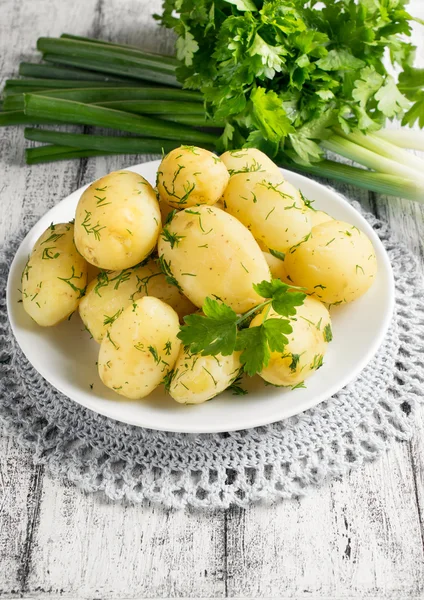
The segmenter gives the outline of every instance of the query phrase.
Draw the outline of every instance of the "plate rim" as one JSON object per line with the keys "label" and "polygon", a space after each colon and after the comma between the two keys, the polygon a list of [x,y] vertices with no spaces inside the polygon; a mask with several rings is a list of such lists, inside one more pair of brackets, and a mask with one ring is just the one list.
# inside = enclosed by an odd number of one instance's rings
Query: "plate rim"
{"label": "plate rim", "polygon": [[[142,428],[173,433],[208,434],[238,431],[264,426],[284,420],[307,411],[328,399],[355,379],[375,356],[386,335],[393,317],[395,305],[395,284],[393,270],[386,249],[374,228],[367,222],[365,218],[356,208],[352,206],[342,194],[333,189],[328,187],[313,179],[285,169],[280,169],[283,174],[290,181],[291,176],[300,183],[306,181],[317,186],[333,197],[336,202],[341,202],[354,211],[372,232],[373,243],[377,243],[386,273],[389,277],[390,291],[385,317],[376,336],[354,369],[349,372],[339,383],[334,384],[316,396],[312,395],[309,399],[302,402],[299,408],[288,410],[283,402],[280,411],[276,410],[272,420],[268,417],[260,419],[261,411],[252,411],[249,417],[249,411],[241,426],[237,424],[226,425],[224,430],[216,425],[208,426],[207,421],[201,431],[197,426],[185,428],[176,426],[172,429],[168,426],[161,427],[154,419],[146,418],[144,423],[136,423],[126,418],[118,419],[106,402],[104,410],[100,411],[88,402],[82,402],[78,399],[69,395],[56,381],[52,381],[44,369],[37,366],[38,362],[34,363],[20,343],[18,329],[12,317],[12,297],[13,293],[11,282],[12,276],[17,266],[21,249],[32,235],[41,220],[45,218],[60,205],[67,202],[72,195],[83,192],[91,183],[84,185],[70,193],[38,219],[21,241],[10,264],[6,287],[6,302],[8,319],[12,332],[19,347],[28,361],[41,377],[66,397],[96,414],[102,415],[115,421]],[[134,170],[160,164],[160,160],[152,160],[126,167],[119,170]]]}

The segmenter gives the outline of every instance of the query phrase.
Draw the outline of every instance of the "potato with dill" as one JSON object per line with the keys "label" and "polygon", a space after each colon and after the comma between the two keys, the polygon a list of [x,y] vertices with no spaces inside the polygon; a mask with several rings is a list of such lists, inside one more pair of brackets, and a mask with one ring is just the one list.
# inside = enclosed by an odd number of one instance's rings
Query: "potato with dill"
{"label": "potato with dill", "polygon": [[258,171],[263,172],[274,172],[278,175],[282,175],[279,168],[266,154],[255,148],[245,148],[243,149],[226,151],[220,158],[227,168],[230,176],[240,173],[247,172],[254,172]]}
{"label": "potato with dill", "polygon": [[37,241],[22,274],[22,297],[24,310],[41,326],[52,326],[64,320],[77,309],[80,300],[84,294],[87,281],[87,262],[78,252],[74,243],[74,225],[70,223],[60,223],[49,227]]}
{"label": "potato with dill", "polygon": [[207,150],[192,146],[181,146],[165,156],[160,164],[157,174],[157,187],[161,200],[177,210],[201,204],[213,205],[220,199],[230,177],[226,167],[219,157]]}
{"label": "potato with dill", "polygon": [[182,404],[200,404],[214,397],[225,390],[238,377],[241,366],[239,358],[240,352],[235,352],[229,356],[223,356],[219,354],[215,356],[203,356],[199,354],[193,354],[186,348],[182,347],[174,367],[174,371],[169,388],[169,392],[173,399]]}
{"label": "potato with dill", "polygon": [[108,330],[101,344],[98,362],[99,375],[104,384],[126,398],[135,400],[143,398],[152,392],[168,374],[173,367],[180,349],[181,343],[177,336],[179,329],[179,321],[177,313],[169,306],[157,298],[144,296],[125,309]]}
{"label": "potato with dill", "polygon": [[127,307],[143,296],[153,296],[167,303],[176,311],[180,319],[184,316],[195,311],[196,307],[183,295],[177,287],[168,283],[156,261],[151,259],[146,264],[119,271],[102,272],[88,285],[86,294],[79,305],[79,313],[86,328],[96,341],[100,343],[111,325]]}
{"label": "potato with dill", "polygon": [[[292,327],[292,333],[287,335],[288,342],[283,353],[272,351],[268,365],[263,367],[259,374],[265,381],[278,386],[296,386],[300,384],[322,366],[328,343],[332,340],[331,320],[327,308],[320,302],[312,297],[306,297],[303,304],[297,307],[296,316],[289,319]],[[250,328],[263,324],[264,312],[252,319]],[[272,309],[267,314],[268,319],[283,318]]]}
{"label": "potato with dill", "polygon": [[115,270],[132,267],[146,258],[154,249],[161,227],[161,215],[155,191],[149,183],[139,174],[126,170],[113,172],[90,185],[82,195],[77,206],[75,222],[75,242],[78,250],[87,261],[102,269]]}
{"label": "potato with dill", "polygon": [[351,302],[363,295],[371,287],[377,273],[377,261],[373,245],[367,236],[355,226],[345,222],[331,220],[314,227],[309,235],[300,243],[294,246],[286,253],[285,262],[286,271],[293,284],[304,287],[308,293],[313,294],[322,301],[329,304],[338,304]]}
{"label": "potato with dill", "polygon": [[196,306],[201,307],[207,296],[218,298],[230,306],[238,313],[245,312],[260,302],[260,298],[253,288],[254,283],[270,278],[269,269],[261,250],[250,232],[236,219],[218,208],[206,206],[199,206],[192,209],[186,209],[176,213],[172,220],[165,226],[159,238],[158,249],[161,266],[167,277],[180,287],[184,293]]}
{"label": "potato with dill", "polygon": [[232,176],[223,196],[225,210],[239,220],[252,232],[253,236],[265,246],[284,253],[292,246],[305,237],[311,230],[311,221],[308,210],[298,191],[279,174],[275,173],[264,173],[259,171],[250,173],[240,173]]}

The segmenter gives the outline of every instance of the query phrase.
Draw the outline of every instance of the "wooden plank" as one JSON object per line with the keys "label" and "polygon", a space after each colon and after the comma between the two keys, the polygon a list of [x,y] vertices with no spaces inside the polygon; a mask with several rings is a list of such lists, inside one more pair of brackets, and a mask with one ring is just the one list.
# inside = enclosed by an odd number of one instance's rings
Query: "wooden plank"
{"label": "wooden plank", "polygon": [[227,543],[228,553],[228,596],[251,597],[330,598],[334,599],[374,597],[388,599],[419,597],[424,585],[424,566],[418,513],[416,509],[413,478],[409,467],[406,445],[398,445],[376,462],[365,466],[319,489],[312,490],[302,499],[230,512]]}
{"label": "wooden plank", "polygon": [[91,494],[84,494],[70,484],[63,484],[46,477],[44,481],[40,519],[32,555],[32,567],[29,579],[29,590],[43,589],[54,595],[63,594],[73,598],[99,597],[103,598],[200,597],[222,597],[224,589],[222,565],[224,512],[174,511],[151,505],[137,506],[110,502]]}
{"label": "wooden plank", "polygon": [[39,503],[39,496],[42,484],[42,468],[32,466],[32,452],[23,450],[12,438],[0,437],[0,597],[13,593],[20,593],[26,589],[28,575],[30,567],[30,551]]}

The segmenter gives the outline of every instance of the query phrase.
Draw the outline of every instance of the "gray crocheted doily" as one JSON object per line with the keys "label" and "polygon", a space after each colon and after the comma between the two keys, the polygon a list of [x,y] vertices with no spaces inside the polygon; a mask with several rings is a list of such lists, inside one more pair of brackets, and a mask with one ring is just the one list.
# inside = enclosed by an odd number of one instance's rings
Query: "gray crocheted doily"
{"label": "gray crocheted doily", "polygon": [[253,501],[295,497],[304,494],[309,486],[320,484],[325,478],[338,475],[379,455],[393,439],[406,440],[411,436],[413,414],[422,394],[424,379],[424,311],[423,290],[414,255],[390,235],[386,226],[368,213],[367,218],[379,234],[390,256],[396,280],[396,314],[385,341],[374,359],[353,382],[336,395],[313,409],[279,423],[250,430],[222,434],[200,435],[173,434],[132,427],[93,413],[65,397],[48,384],[30,365],[16,345],[8,324],[4,295],[9,265],[18,243],[3,250],[0,263],[0,288],[2,292],[0,308],[0,421],[7,432],[33,451],[35,462],[45,464],[52,475],[66,478],[87,491],[102,491],[110,498],[140,502],[146,499],[172,507],[194,506],[199,507],[222,508],[233,504],[245,506]]}

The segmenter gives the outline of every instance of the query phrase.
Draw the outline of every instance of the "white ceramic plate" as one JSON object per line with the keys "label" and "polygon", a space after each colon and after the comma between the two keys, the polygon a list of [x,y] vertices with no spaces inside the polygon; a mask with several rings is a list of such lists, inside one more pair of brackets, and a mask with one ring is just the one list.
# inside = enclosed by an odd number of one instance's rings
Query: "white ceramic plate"
{"label": "white ceramic plate", "polygon": [[[228,391],[209,402],[196,406],[181,405],[175,402],[160,388],[147,398],[140,401],[127,401],[104,386],[98,377],[96,365],[99,346],[89,336],[77,314],[69,321],[52,328],[40,328],[25,313],[19,299],[20,278],[28,256],[37,239],[51,223],[66,222],[74,218],[77,202],[86,186],[74,192],[47,213],[33,228],[22,242],[11,266],[7,289],[7,302],[9,317],[14,334],[24,354],[41,375],[66,396],[96,412],[120,421],[148,428],[178,432],[205,433],[245,429],[278,421],[311,408],[338,391],[356,376],[374,356],[384,337],[390,322],[394,305],[394,285],[391,267],[386,253],[377,235],[360,214],[336,193],[309,179],[287,171],[285,175],[290,182],[300,189],[307,198],[315,200],[315,206],[329,213],[334,217],[354,224],[370,237],[375,247],[379,270],[375,283],[365,296],[352,304],[331,309],[334,339],[328,350],[323,367],[306,382],[306,389],[291,390],[264,386],[263,382],[258,376],[248,382],[249,395],[235,397]],[[154,183],[159,160],[129,168]]]}

